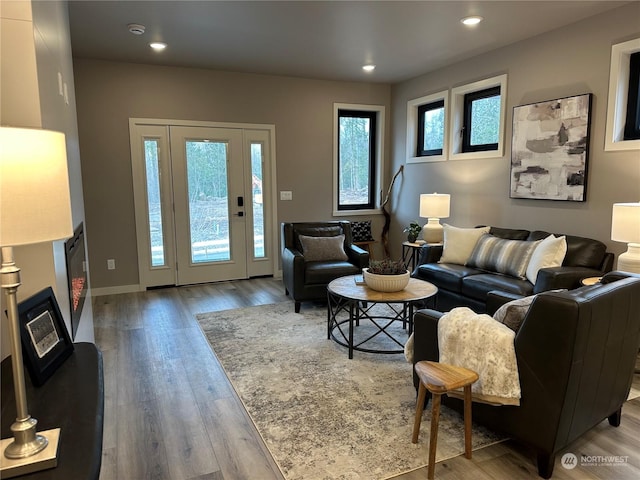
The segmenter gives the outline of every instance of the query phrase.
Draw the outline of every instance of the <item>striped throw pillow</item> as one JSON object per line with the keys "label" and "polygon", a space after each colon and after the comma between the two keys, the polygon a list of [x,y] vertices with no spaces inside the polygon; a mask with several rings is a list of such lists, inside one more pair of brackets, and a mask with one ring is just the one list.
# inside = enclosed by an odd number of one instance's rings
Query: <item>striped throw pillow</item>
{"label": "striped throw pillow", "polygon": [[489,234],[484,234],[477,242],[471,255],[465,265],[475,268],[500,273],[522,279],[524,279],[527,267],[533,253],[540,241],[527,241],[503,239]]}

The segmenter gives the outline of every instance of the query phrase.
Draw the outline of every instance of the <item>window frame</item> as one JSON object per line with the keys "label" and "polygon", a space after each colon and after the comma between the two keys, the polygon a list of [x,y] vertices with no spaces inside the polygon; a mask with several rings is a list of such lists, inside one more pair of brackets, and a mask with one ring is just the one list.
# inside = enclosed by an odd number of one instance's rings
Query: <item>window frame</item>
{"label": "window frame", "polygon": [[640,140],[640,52],[632,52],[630,58],[628,84],[626,108],[626,116],[623,141]]}
{"label": "window frame", "polygon": [[630,57],[633,53],[640,52],[640,37],[621,43],[612,46],[607,109],[607,118],[605,132],[605,140],[604,151],[640,150],[640,140],[624,140],[624,127],[626,119],[626,111],[630,72]]}
{"label": "window frame", "polygon": [[462,153],[488,151],[497,150],[498,146],[497,142],[486,144],[471,145],[471,138],[473,128],[472,115],[474,102],[480,100],[488,98],[499,97],[501,102],[503,101],[499,85],[485,89],[471,92],[464,94],[464,119],[462,131]]}
{"label": "window frame", "polygon": [[[504,155],[504,142],[506,123],[507,89],[507,74],[503,74],[497,76],[453,88],[451,91],[451,109],[449,135],[450,144],[449,149],[450,153],[449,160],[460,160],[490,158],[502,158]],[[463,131],[465,110],[465,97],[467,94],[489,89],[494,87],[499,87],[501,100],[500,113],[500,123],[498,135],[498,142],[495,148],[489,150],[464,152],[461,132]]]}
{"label": "window frame", "polygon": [[[449,99],[448,90],[444,90],[436,93],[411,100],[407,102],[407,121],[406,144],[406,164],[417,163],[438,162],[447,160],[449,143]],[[438,155],[422,156],[416,155],[418,142],[418,110],[423,105],[437,102],[443,100],[445,117],[444,122],[444,132],[442,153]]]}
{"label": "window frame", "polygon": [[[334,140],[333,157],[333,216],[341,216],[375,214],[380,213],[380,194],[382,182],[382,173],[384,169],[384,154],[385,107],[380,105],[369,105],[334,103],[334,121],[333,136]],[[374,150],[370,158],[372,178],[369,179],[370,199],[369,204],[353,205],[339,205],[339,198],[340,191],[339,180],[340,159],[339,154],[339,130],[341,111],[365,113],[374,117],[375,121],[373,134],[370,138],[370,150]]]}
{"label": "window frame", "polygon": [[[438,149],[425,150],[423,147],[424,145],[424,118],[426,113],[430,111],[442,109],[444,110],[444,98],[436,101],[418,106],[418,112],[417,139],[415,147],[417,157],[428,157],[442,155],[444,147],[445,140],[444,136],[446,128],[445,129],[445,124],[443,121],[443,139],[442,148]],[[445,120],[446,122],[446,115]]]}

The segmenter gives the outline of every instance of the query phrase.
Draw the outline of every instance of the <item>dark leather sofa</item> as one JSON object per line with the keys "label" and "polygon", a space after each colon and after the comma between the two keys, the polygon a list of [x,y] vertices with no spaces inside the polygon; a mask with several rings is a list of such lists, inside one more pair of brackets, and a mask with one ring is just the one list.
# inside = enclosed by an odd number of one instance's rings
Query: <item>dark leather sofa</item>
{"label": "dark leather sofa", "polygon": [[[535,297],[514,340],[521,388],[521,406],[493,406],[473,402],[473,420],[505,434],[532,447],[537,452],[538,475],[548,479],[552,474],[556,455],[583,434],[606,418],[612,426],[619,426],[621,419],[621,408],[627,397],[631,386],[640,339],[640,275],[612,272],[602,278],[601,283],[561,292],[543,292]],[[432,310],[419,310],[414,317],[414,363],[424,360],[439,361],[437,326],[438,322],[443,313]],[[447,397],[442,400],[447,405],[462,412],[463,404],[459,399]],[[418,381],[414,371],[414,383],[417,389]]]}
{"label": "dark leather sofa", "polygon": [[[285,287],[285,293],[293,298],[295,305],[295,312],[299,313],[302,301],[327,300],[327,285],[333,280],[342,276],[358,274],[369,265],[369,253],[353,244],[352,238],[351,225],[349,221],[330,221],[328,222],[315,222],[283,223],[281,233],[283,279]],[[318,237],[332,237],[345,234],[344,247],[348,260],[310,261],[305,261],[299,235]]]}
{"label": "dark leather sofa", "polygon": [[[425,280],[437,286],[439,290],[433,301],[435,310],[447,311],[459,306],[466,306],[479,313],[486,313],[488,292],[499,291],[522,297],[554,289],[569,289],[578,287],[582,279],[595,276],[600,276],[612,270],[614,255],[606,250],[606,245],[597,240],[576,236],[566,235],[567,251],[562,267],[544,268],[539,271],[535,285],[528,281],[506,275],[480,270],[462,265],[438,263],[443,253],[443,245],[424,245],[421,249],[418,264],[412,273],[412,277]],[[549,236],[550,232],[491,227],[489,233],[495,236],[506,239],[534,241],[543,239]]]}

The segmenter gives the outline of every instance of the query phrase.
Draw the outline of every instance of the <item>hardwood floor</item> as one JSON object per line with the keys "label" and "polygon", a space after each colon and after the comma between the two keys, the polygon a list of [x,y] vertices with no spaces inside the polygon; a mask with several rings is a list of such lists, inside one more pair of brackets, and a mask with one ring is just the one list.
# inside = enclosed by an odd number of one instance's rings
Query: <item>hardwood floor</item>
{"label": "hardwood floor", "polygon": [[[194,315],[199,313],[287,301],[281,281],[268,278],[255,279],[96,297],[93,301],[96,342],[103,352],[105,387],[105,412],[103,458],[101,480],[245,480],[267,480],[283,478],[198,327]],[[571,470],[562,467],[557,459],[553,479],[640,479],[640,398],[624,404],[621,427],[613,428],[605,421],[583,436],[561,453],[595,456],[615,455],[629,459],[610,466],[579,466]],[[436,464],[436,479],[518,479],[537,478],[534,453],[513,442],[506,442],[473,452],[471,461],[461,456]],[[426,468],[399,476],[394,480],[415,480],[427,478]],[[634,376],[634,387],[640,389],[640,374]]]}

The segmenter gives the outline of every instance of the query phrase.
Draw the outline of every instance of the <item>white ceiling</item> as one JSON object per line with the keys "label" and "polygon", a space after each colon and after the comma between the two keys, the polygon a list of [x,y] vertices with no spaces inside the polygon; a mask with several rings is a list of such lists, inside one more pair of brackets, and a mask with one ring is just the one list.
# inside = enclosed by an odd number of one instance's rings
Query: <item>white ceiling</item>
{"label": "white ceiling", "polygon": [[[170,65],[327,79],[395,83],[512,43],[556,29],[630,2],[624,1],[554,1],[548,0],[520,1],[238,1],[99,1],[69,0],[71,38],[74,56],[142,63]],[[471,14],[484,16],[484,21],[474,28],[464,27],[459,19]],[[135,37],[126,29],[129,22],[146,25],[146,34]],[[150,41],[164,41],[169,47],[162,53],[155,53],[147,46]],[[374,63],[378,67],[368,75],[360,69],[364,63]]]}

